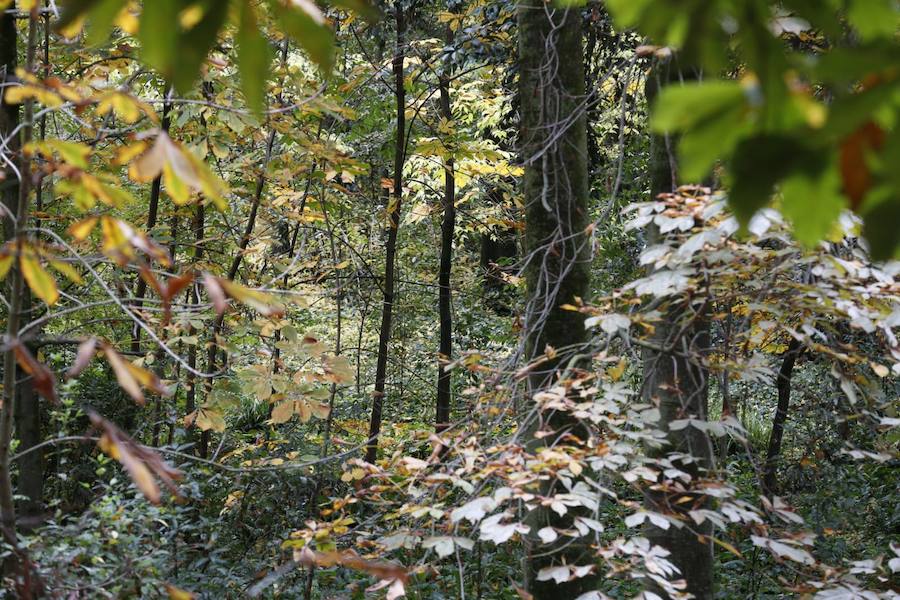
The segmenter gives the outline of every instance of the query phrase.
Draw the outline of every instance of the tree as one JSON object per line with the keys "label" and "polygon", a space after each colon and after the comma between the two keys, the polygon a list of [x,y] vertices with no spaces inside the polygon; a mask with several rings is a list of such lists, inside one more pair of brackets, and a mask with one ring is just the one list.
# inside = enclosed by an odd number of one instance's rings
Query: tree
{"label": "tree", "polygon": [[384,274],[382,285],[382,311],[378,342],[378,349],[374,387],[370,417],[369,434],[365,458],[367,462],[374,463],[377,457],[378,439],[381,430],[382,414],[386,393],[387,365],[391,336],[391,331],[395,298],[395,268],[401,208],[403,196],[403,169],[406,157],[406,106],[405,73],[404,69],[406,20],[405,11],[402,2],[396,1],[394,8],[396,31],[395,51],[392,61],[394,80],[394,92],[396,107],[396,134],[394,142],[394,168],[391,197],[388,201],[387,211],[387,237],[385,245]]}
{"label": "tree", "polygon": [[[552,384],[563,364],[583,366],[577,356],[587,338],[582,315],[561,305],[579,302],[589,291],[590,239],[586,232],[588,221],[588,182],[581,16],[578,10],[548,9],[542,2],[524,2],[518,7],[519,53],[520,147],[525,166],[524,181],[526,271],[528,299],[525,318],[525,356],[537,364],[529,378],[531,395]],[[593,588],[596,577],[583,577],[560,585],[541,577],[541,571],[559,563],[584,566],[594,562],[584,542],[562,543],[553,553],[543,549],[530,560],[529,592],[537,599],[577,596]],[[554,437],[565,434],[584,442],[587,436],[581,426],[564,413],[552,411],[540,415],[533,431],[550,430]],[[547,526],[570,527],[572,516],[561,519],[548,508],[534,510],[529,521],[534,532]],[[539,492],[550,497],[563,486],[559,481],[552,481]]]}
{"label": "tree", "polygon": [[[710,307],[707,297],[699,295],[686,301],[679,301],[661,307],[663,315],[649,340],[653,346],[643,349],[643,386],[644,400],[660,408],[660,429],[666,432],[666,440],[660,454],[670,459],[673,466],[689,474],[690,482],[684,486],[669,487],[663,480],[645,492],[647,508],[656,512],[673,514],[687,524],[683,527],[648,525],[648,540],[670,552],[670,559],[686,582],[686,591],[701,600],[711,599],[714,593],[712,523],[688,524],[687,512],[707,506],[710,500],[698,485],[714,467],[713,445],[707,433],[696,427],[673,429],[672,422],[685,419],[707,420],[709,413],[709,372],[706,363],[711,347],[708,317]],[[652,137],[649,165],[651,200],[676,190],[679,181],[678,162],[672,150],[676,139],[668,136]],[[676,86],[686,79],[696,78],[692,70],[679,65],[677,59],[658,63],[647,79],[647,99],[652,102],[665,86]],[[663,241],[658,228],[651,225],[647,241],[648,248]],[[648,580],[648,588],[659,594],[665,593],[652,580]]]}
{"label": "tree", "polygon": [[[435,427],[438,432],[449,426],[452,407],[452,374],[444,366],[443,362],[451,360],[452,354],[453,324],[452,319],[452,292],[451,283],[453,248],[456,218],[455,161],[453,157],[454,146],[452,142],[447,151],[449,155],[444,161],[444,191],[442,201],[443,208],[439,273],[439,357]],[[452,69],[452,62],[448,56],[439,77],[440,110],[441,118],[449,125],[453,120],[453,114],[450,88]],[[454,34],[448,28],[446,40],[448,44],[452,43]]]}

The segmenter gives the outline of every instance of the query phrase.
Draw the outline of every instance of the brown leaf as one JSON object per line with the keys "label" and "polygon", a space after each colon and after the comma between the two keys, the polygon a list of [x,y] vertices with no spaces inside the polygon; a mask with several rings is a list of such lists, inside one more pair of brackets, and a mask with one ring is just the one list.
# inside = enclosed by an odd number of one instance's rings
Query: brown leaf
{"label": "brown leaf", "polygon": [[154,475],[160,479],[175,495],[179,494],[175,481],[181,479],[183,473],[168,465],[154,450],[138,444],[119,428],[93,411],[88,411],[88,415],[94,427],[100,430],[102,434],[98,444],[102,451],[122,464],[137,487],[152,504],[160,503],[161,494]]}
{"label": "brown leaf", "polygon": [[142,266],[140,270],[140,277],[161,297],[163,297],[164,291],[162,286],[147,266]]}
{"label": "brown leaf", "polygon": [[867,155],[882,148],[885,138],[885,133],[875,122],[869,121],[845,138],[841,143],[839,160],[844,190],[850,200],[851,209],[857,210],[862,202],[872,183],[869,169],[866,159]]}
{"label": "brown leaf", "polygon": [[205,287],[216,312],[220,315],[224,313],[228,305],[225,293],[217,278],[207,273],[203,273],[203,283]]}
{"label": "brown leaf", "polygon": [[83,341],[78,347],[75,361],[66,373],[66,377],[69,379],[76,377],[85,369],[95,355],[97,344],[96,338],[90,338]]}
{"label": "brown leaf", "polygon": [[36,360],[27,347],[18,340],[14,340],[11,344],[13,350],[18,364],[32,379],[32,385],[42,396],[52,403],[57,403],[58,399],[55,388],[55,377],[50,369]]}
{"label": "brown leaf", "polygon": [[168,279],[162,294],[163,300],[168,304],[184,289],[194,281],[194,273],[190,271]]}
{"label": "brown leaf", "polygon": [[403,566],[395,563],[367,560],[350,550],[304,554],[299,557],[302,564],[309,566],[314,558],[315,566],[326,567],[338,565],[365,572],[381,580],[397,580],[405,583],[408,579],[408,572]]}
{"label": "brown leaf", "polygon": [[145,404],[145,397],[138,383],[135,379],[126,365],[127,361],[120,355],[110,345],[103,345],[103,351],[109,364],[116,376],[119,384],[122,389],[131,396],[133,400],[142,406]]}
{"label": "brown leaf", "polygon": [[144,406],[145,398],[142,388],[148,389],[154,393],[164,396],[168,396],[172,393],[162,382],[156,374],[148,370],[138,366],[126,360],[108,344],[103,344],[103,350],[107,360],[116,375],[119,384],[138,404]]}

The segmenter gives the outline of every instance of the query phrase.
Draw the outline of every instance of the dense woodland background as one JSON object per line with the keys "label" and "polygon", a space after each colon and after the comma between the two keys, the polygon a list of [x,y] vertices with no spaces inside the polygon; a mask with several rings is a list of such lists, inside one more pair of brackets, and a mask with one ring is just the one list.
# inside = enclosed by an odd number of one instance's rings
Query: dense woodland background
{"label": "dense woodland background", "polygon": [[900,496],[898,484],[900,257],[900,5],[894,0],[614,0],[582,2],[483,0],[328,0],[0,0],[0,154],[3,393],[0,411],[0,598],[329,598],[624,599],[742,598],[888,599],[900,597]]}

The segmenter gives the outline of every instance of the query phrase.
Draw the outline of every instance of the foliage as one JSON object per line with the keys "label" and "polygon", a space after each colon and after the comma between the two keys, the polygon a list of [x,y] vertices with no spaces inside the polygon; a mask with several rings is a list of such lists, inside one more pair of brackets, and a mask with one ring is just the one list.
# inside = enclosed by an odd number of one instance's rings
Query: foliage
{"label": "foliage", "polygon": [[[584,32],[584,61],[587,95],[576,104],[588,123],[590,295],[543,307],[579,317],[591,339],[525,360],[528,261],[557,259],[555,244],[524,253],[523,174],[540,162],[520,154],[516,5],[508,2],[396,2],[373,8],[357,0],[336,0],[323,8],[305,0],[69,0],[60,4],[2,0],[0,151],[5,236],[0,251],[5,386],[0,425],[0,521],[4,526],[1,597],[217,598],[242,597],[531,598],[525,584],[534,555],[552,557],[533,577],[558,584],[600,574],[599,587],[579,599],[687,597],[675,550],[650,542],[660,530],[689,532],[714,555],[717,597],[896,598],[900,561],[897,466],[900,297],[897,227],[897,5],[889,0],[811,2],[620,0],[571,8]],[[401,198],[380,458],[365,463],[387,270],[384,261],[392,211]],[[438,278],[449,181],[453,182],[451,356],[439,356]],[[653,388],[665,360],[702,375],[703,411],[666,415],[659,398],[691,386],[681,375]],[[649,199],[658,144],[685,185]],[[434,424],[437,373],[451,374],[451,425]],[[714,459],[709,465],[670,443],[674,431],[701,439]],[[589,549],[577,564],[557,558],[574,542]],[[549,384],[536,388],[533,376],[550,366]],[[397,106],[396,73],[407,99]],[[685,81],[660,80],[670,68]]]}

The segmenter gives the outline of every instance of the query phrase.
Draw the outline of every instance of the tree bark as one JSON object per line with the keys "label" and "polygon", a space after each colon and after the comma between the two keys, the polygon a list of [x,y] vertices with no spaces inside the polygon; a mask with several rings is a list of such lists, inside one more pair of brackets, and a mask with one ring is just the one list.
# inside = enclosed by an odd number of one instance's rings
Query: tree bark
{"label": "tree bark", "polygon": [[[15,366],[15,395],[13,415],[14,427],[19,443],[19,450],[24,450],[41,442],[40,400],[34,390],[30,377],[20,368]],[[20,507],[23,514],[38,514],[42,509],[44,454],[39,450],[24,455],[17,462],[19,471],[16,488],[17,493],[28,498]],[[17,64],[17,33],[14,16],[8,12],[1,18],[0,31],[0,82],[3,74],[14,75]],[[0,217],[3,222],[3,241],[15,240],[15,222],[8,216],[16,212],[20,189],[18,179],[10,168],[2,180],[7,186],[1,195],[5,209]],[[0,138],[6,139],[19,124],[19,105],[4,103],[0,96]],[[32,309],[31,293],[25,293],[19,300],[19,315],[29,315]],[[9,140],[9,149],[14,153],[18,147],[18,137]]]}
{"label": "tree bark", "polygon": [[[185,414],[193,413],[196,407],[197,387],[197,378],[194,372],[197,366],[198,343],[191,345],[188,352],[187,361],[189,367],[186,376]],[[205,207],[199,203],[195,209],[192,225],[194,236],[193,259],[194,264],[198,263],[202,256],[202,242],[204,235]],[[199,289],[195,283],[187,292],[189,302],[195,305],[200,305]],[[193,439],[193,427],[187,427],[187,438],[189,442]],[[191,324],[188,334],[192,336],[198,335],[197,329]]]}
{"label": "tree bark", "polygon": [[396,47],[393,62],[393,72],[395,77],[396,131],[393,188],[392,198],[387,206],[388,220],[388,228],[385,252],[385,274],[382,288],[383,292],[382,317],[381,321],[375,380],[370,418],[369,437],[365,457],[366,462],[374,463],[377,458],[378,438],[380,433],[385,392],[387,364],[394,298],[395,269],[397,237],[399,229],[403,179],[402,175],[405,153],[406,106],[404,81],[405,35],[405,21],[402,7],[399,2],[395,4],[396,34]]}
{"label": "tree bark", "polygon": [[[588,222],[588,187],[586,121],[583,111],[584,87],[581,10],[562,10],[539,0],[526,0],[518,6],[521,122],[520,143],[525,170],[524,177],[526,274],[528,295],[525,318],[525,357],[532,360],[543,356],[547,346],[560,350],[557,356],[532,371],[529,384],[532,394],[550,383],[563,361],[571,358],[587,340],[581,313],[561,309],[561,305],[575,302],[589,292],[590,258],[589,239],[585,232]],[[537,580],[539,570],[561,564],[585,566],[596,562],[588,540],[567,538],[553,547],[543,544],[528,555],[528,591],[535,600],[574,598],[597,587],[597,573],[560,584]],[[553,412],[540,415],[540,428],[558,432],[542,439],[555,440],[565,431],[576,438],[585,439],[587,432],[567,413]],[[526,517],[533,534],[545,526],[569,528],[578,511],[571,511],[563,517],[543,506]],[[540,490],[541,495],[549,497],[565,490],[559,481],[551,481]]]}
{"label": "tree bark", "polygon": [[767,453],[762,482],[763,492],[770,497],[777,492],[777,469],[780,458],[784,430],[790,403],[792,376],[794,367],[801,350],[801,343],[795,339],[791,339],[788,347],[783,355],[782,364],[777,376],[776,386],[778,399],[767,449]]}
{"label": "tree bark", "polygon": [[[3,390],[0,411],[0,526],[4,539],[14,547],[18,547],[15,533],[16,517],[10,470],[10,447],[12,438],[19,371],[12,344],[17,341],[23,313],[23,298],[30,293],[26,288],[22,272],[15,259],[8,276],[10,283],[9,308],[5,340]],[[14,197],[11,191],[4,199],[8,201],[9,218],[4,220],[8,237],[15,244],[16,258],[25,239],[25,229],[27,225],[31,182],[31,161],[29,155],[23,152],[20,156],[19,170],[21,177]],[[0,33],[3,41],[0,58],[7,75],[13,73],[16,65],[16,28],[13,14],[4,11],[0,25]],[[35,61],[37,36],[37,12],[33,11],[29,19],[25,71],[33,74]],[[20,148],[30,141],[33,129],[34,101],[28,98],[24,104]],[[18,124],[18,112],[4,107],[0,131],[10,131]],[[7,569],[15,567],[12,559],[5,564]],[[16,176],[13,172],[11,180],[15,180]]]}
{"label": "tree bark", "polygon": [[[645,402],[656,404],[660,411],[659,428],[666,433],[667,446],[660,452],[649,452],[655,454],[679,453],[692,456],[693,461],[673,460],[677,468],[688,473],[695,483],[713,464],[713,448],[708,435],[693,426],[671,431],[669,424],[675,420],[688,418],[706,420],[708,415],[708,370],[704,363],[710,345],[708,320],[702,298],[696,298],[692,301],[668,306],[651,337],[651,343],[665,351],[645,350],[643,354],[643,393]],[[648,510],[674,516],[682,521],[684,527],[671,526],[665,530],[652,525],[647,525],[646,536],[653,545],[661,546],[672,554],[667,558],[676,566],[687,583],[686,590],[698,600],[711,600],[714,594],[712,524],[708,521],[696,526],[686,513],[709,505],[706,494],[692,492],[690,483],[679,490],[662,483],[645,490],[645,504]],[[674,190],[677,185],[677,164],[674,157],[674,140],[666,136],[654,136],[652,140],[649,169],[651,198]],[[657,94],[660,86],[683,78],[674,64],[662,63],[656,65],[648,77],[646,94],[649,102]],[[665,598],[670,597],[664,591],[647,579],[647,589]],[[658,242],[658,231],[651,229],[648,239],[648,245]],[[685,503],[684,497],[693,499]]]}
{"label": "tree bark", "polygon": [[[161,174],[154,178],[151,184],[146,225],[146,233],[152,236],[152,231],[157,223],[158,217],[162,175]],[[143,302],[147,289],[147,283],[144,278],[139,276],[136,285],[134,294],[135,300],[133,307],[134,312],[140,317],[143,306]],[[134,428],[135,420],[138,416],[139,407],[129,400],[125,400],[128,402],[123,419],[123,425],[126,431],[130,431]],[[141,346],[142,328],[135,322],[132,326],[130,347],[132,354],[141,355]],[[169,86],[164,86],[163,90],[164,98],[161,128],[164,133],[168,134],[170,126],[170,120],[169,116],[170,104],[167,100],[169,96]],[[153,429],[158,438],[158,430],[155,418],[154,420]],[[156,398],[157,406],[161,399]]]}
{"label": "tree bark", "polygon": [[[455,200],[455,176],[454,147],[447,147],[448,156],[444,162],[444,178],[443,215],[441,227],[441,243],[439,277],[439,311],[440,331],[436,413],[435,429],[439,432],[447,428],[450,424],[452,395],[451,389],[452,373],[444,368],[444,363],[452,358],[452,336],[453,332],[451,276],[453,245],[456,215]],[[449,123],[453,119],[450,92],[451,63],[448,58],[439,82],[440,104],[441,116]],[[447,39],[448,43],[452,42],[452,33],[448,30]]]}

